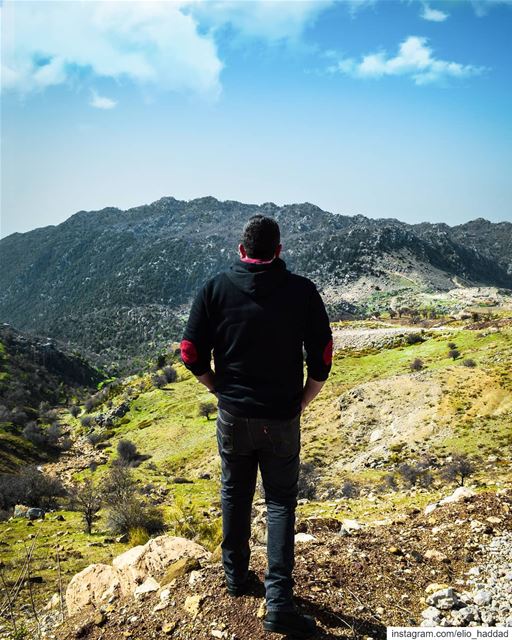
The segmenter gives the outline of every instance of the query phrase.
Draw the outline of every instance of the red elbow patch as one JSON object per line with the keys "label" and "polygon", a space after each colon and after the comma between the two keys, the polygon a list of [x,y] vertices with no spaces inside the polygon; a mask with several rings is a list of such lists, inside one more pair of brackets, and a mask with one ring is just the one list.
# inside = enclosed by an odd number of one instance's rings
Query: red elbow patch
{"label": "red elbow patch", "polygon": [[331,339],[327,344],[324,349],[323,354],[323,361],[325,365],[330,365],[332,362],[333,344],[333,340]]}
{"label": "red elbow patch", "polygon": [[194,343],[188,340],[182,340],[180,345],[182,361],[186,364],[194,364],[198,360],[198,356],[196,347]]}

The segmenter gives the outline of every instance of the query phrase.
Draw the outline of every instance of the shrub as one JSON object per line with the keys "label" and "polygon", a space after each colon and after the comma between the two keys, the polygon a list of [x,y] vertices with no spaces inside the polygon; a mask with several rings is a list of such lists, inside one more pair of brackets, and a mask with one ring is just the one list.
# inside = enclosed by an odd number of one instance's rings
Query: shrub
{"label": "shrub", "polygon": [[410,488],[416,486],[428,487],[432,484],[433,478],[432,474],[428,468],[428,463],[423,462],[419,462],[414,464],[403,463],[398,468],[398,472],[402,479],[405,486]]}
{"label": "shrub", "polygon": [[472,359],[465,359],[464,358],[463,363],[464,366],[472,368],[476,366],[476,362]]}
{"label": "shrub", "polygon": [[89,397],[84,403],[84,410],[87,414],[88,413],[93,410],[96,405],[95,406],[95,402],[92,397]]}
{"label": "shrub", "polygon": [[167,383],[167,379],[165,375],[157,373],[154,373],[151,378],[152,383],[155,387],[160,388],[164,387]]}
{"label": "shrub", "polygon": [[198,415],[201,417],[205,417],[209,420],[211,414],[215,412],[217,407],[213,402],[208,401],[206,402],[200,402],[198,410]]}
{"label": "shrub", "polygon": [[361,489],[359,484],[347,479],[343,483],[341,490],[341,494],[343,497],[351,499],[356,498],[360,495]]}
{"label": "shrub", "polygon": [[383,485],[384,489],[390,490],[393,491],[397,491],[399,487],[398,486],[396,475],[392,473],[389,473],[384,476],[383,481]]}
{"label": "shrub", "polygon": [[193,539],[207,548],[212,551],[219,545],[222,540],[222,518],[211,519],[199,506],[181,496],[176,496],[175,500],[170,511],[169,530],[172,535]]}
{"label": "shrub", "polygon": [[80,418],[80,422],[82,426],[82,427],[89,428],[95,423],[95,420],[93,416],[84,416]]}
{"label": "shrub", "polygon": [[125,439],[120,440],[117,446],[118,459],[120,464],[127,466],[131,464],[139,458],[139,454],[136,446],[133,442]]}
{"label": "shrub", "polygon": [[448,348],[451,349],[456,349],[457,347],[456,343],[452,342],[449,342],[448,344]]}
{"label": "shrub", "polygon": [[47,443],[47,438],[46,434],[39,425],[34,421],[30,421],[25,427],[22,432],[23,436],[33,444],[37,446],[45,446]]}
{"label": "shrub", "polygon": [[132,495],[129,499],[123,502],[110,506],[107,511],[107,527],[114,533],[120,535],[126,534],[129,535],[131,530],[140,529],[146,531],[148,535],[160,533],[164,530],[165,526],[163,513],[161,509],[155,506],[149,505],[136,495]]}
{"label": "shrub", "polygon": [[74,405],[69,408],[69,410],[70,414],[74,417],[76,418],[80,414],[81,410],[79,405]]}
{"label": "shrub", "polygon": [[104,477],[102,484],[102,489],[105,501],[107,505],[115,505],[129,500],[136,491],[136,487],[132,472],[127,467],[113,466]]}
{"label": "shrub", "polygon": [[419,333],[415,332],[413,333],[408,333],[405,340],[408,345],[411,345],[423,342],[425,340],[424,339]]}
{"label": "shrub", "polygon": [[423,367],[423,362],[420,358],[416,358],[410,363],[410,367],[411,371],[419,371],[424,368]]}
{"label": "shrub", "polygon": [[32,465],[25,467],[19,474],[0,474],[0,508],[5,509],[11,509],[17,504],[24,504],[31,507],[37,507],[45,509],[53,507],[57,504],[57,499],[66,496],[66,491],[60,480],[56,477],[47,475],[37,470],[37,466]]}
{"label": "shrub", "polygon": [[167,381],[167,383],[171,383],[176,382],[177,378],[177,373],[175,369],[171,366],[169,365],[165,367],[164,366],[163,373]]}
{"label": "shrub", "polygon": [[137,527],[129,530],[129,542],[131,546],[136,546],[143,545],[148,542],[150,537],[147,530],[141,527]]}
{"label": "shrub", "polygon": [[60,437],[62,436],[62,431],[61,426],[57,423],[53,423],[47,430],[47,438],[49,445],[56,446]]}

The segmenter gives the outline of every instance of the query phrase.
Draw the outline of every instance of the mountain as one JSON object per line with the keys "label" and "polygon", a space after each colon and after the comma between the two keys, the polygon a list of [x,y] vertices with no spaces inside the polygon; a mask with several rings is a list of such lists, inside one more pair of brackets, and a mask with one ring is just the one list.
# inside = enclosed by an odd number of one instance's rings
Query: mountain
{"label": "mountain", "polygon": [[332,320],[355,317],[365,313],[367,300],[378,294],[403,290],[446,291],[456,286],[485,285],[512,288],[511,223],[492,223],[480,218],[459,226],[425,223],[410,225],[395,219],[371,219],[361,215],[349,216],[329,213],[309,203],[281,206],[270,203],[255,205],[206,197],[184,202],[167,196],[149,204],[122,211],[111,206],[98,211],[79,211],[59,225],[40,228],[23,234],[15,233],[0,241],[0,319],[25,331],[43,333],[58,341],[62,347],[79,349],[87,359],[113,373],[139,368],[145,360],[180,337],[192,296],[206,279],[229,265],[237,256],[236,249],[244,223],[255,212],[273,216],[281,225],[284,247],[282,256],[291,270],[314,279],[324,296]]}

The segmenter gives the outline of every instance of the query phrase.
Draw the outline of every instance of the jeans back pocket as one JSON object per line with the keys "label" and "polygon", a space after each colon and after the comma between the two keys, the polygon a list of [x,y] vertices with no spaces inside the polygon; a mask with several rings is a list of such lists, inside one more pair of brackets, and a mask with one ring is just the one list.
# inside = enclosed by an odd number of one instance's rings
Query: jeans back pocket
{"label": "jeans back pocket", "polygon": [[217,437],[219,448],[219,453],[225,452],[226,453],[232,453],[235,449],[234,437],[235,429],[235,417],[219,408],[218,411],[216,424],[217,426]]}
{"label": "jeans back pocket", "polygon": [[301,444],[300,431],[300,420],[301,414],[289,420],[277,421],[273,421],[266,426],[268,436],[272,446],[273,452],[278,456],[291,456],[299,453]]}

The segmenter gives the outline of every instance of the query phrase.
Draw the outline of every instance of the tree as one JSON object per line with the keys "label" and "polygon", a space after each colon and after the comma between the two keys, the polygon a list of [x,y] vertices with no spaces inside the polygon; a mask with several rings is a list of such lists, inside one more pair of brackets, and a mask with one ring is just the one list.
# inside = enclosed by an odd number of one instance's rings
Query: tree
{"label": "tree", "polygon": [[91,478],[87,478],[80,483],[76,483],[70,488],[71,502],[72,506],[82,514],[85,525],[85,529],[86,533],[91,534],[93,525],[98,518],[98,513],[102,506],[102,493],[100,487]]}
{"label": "tree", "polygon": [[447,463],[441,470],[441,476],[448,481],[456,481],[459,486],[464,486],[464,481],[475,472],[475,466],[467,456],[466,454],[455,454],[451,456],[451,462]]}
{"label": "tree", "polygon": [[202,402],[199,404],[198,415],[201,417],[206,417],[208,421],[210,419],[210,415],[216,411],[216,407],[215,403],[207,401],[208,402]]}
{"label": "tree", "polygon": [[452,358],[453,360],[457,359],[460,355],[460,352],[456,349],[451,349],[448,354],[448,356]]}

